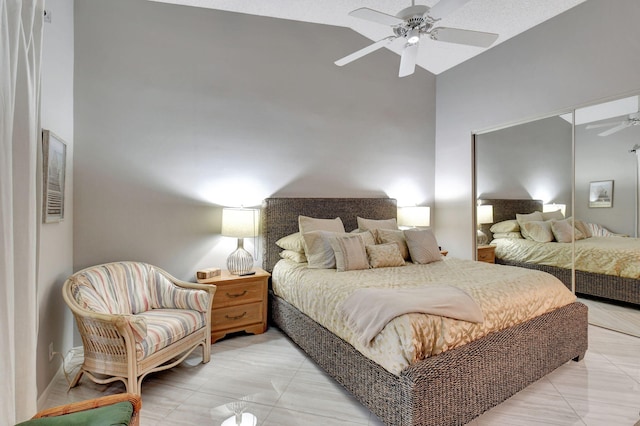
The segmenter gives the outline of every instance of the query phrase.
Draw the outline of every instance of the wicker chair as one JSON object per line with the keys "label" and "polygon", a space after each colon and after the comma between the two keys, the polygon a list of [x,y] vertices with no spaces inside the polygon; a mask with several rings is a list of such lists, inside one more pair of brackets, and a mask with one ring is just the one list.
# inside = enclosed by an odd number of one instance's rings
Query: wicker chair
{"label": "wicker chair", "polygon": [[199,346],[203,349],[203,364],[210,361],[211,347],[211,307],[216,286],[180,281],[158,267],[138,262],[115,262],[83,269],[67,279],[63,286],[63,297],[74,315],[84,348],[84,362],[70,387],[76,386],[84,374],[97,384],[105,384],[120,380],[124,382],[128,393],[140,394],[142,381],[147,374],[171,368],[179,364]]}
{"label": "wicker chair", "polygon": [[[129,426],[139,426],[139,417],[142,403],[141,402],[140,396],[128,393],[116,394],[83,401],[76,402],[47,409],[38,412],[32,419],[55,418],[69,414],[84,412],[88,412],[97,408],[111,406],[123,402],[130,402],[132,409],[131,416],[129,422]],[[99,417],[94,420],[105,420]],[[38,424],[45,424],[39,420]],[[86,419],[88,422],[92,419]],[[28,424],[31,422],[24,422]],[[55,424],[61,424],[59,422]]]}

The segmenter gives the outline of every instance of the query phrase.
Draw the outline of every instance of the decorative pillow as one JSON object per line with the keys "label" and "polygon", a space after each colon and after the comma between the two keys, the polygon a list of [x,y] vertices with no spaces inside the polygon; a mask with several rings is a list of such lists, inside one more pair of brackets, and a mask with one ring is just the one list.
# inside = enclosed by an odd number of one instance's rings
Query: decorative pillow
{"label": "decorative pillow", "polygon": [[500,232],[498,233],[494,233],[493,235],[493,239],[523,239],[522,233],[518,232]]}
{"label": "decorative pillow", "polygon": [[395,218],[387,219],[382,220],[368,219],[357,217],[357,221],[358,227],[361,231],[376,229],[383,229],[398,230],[397,221]]}
{"label": "decorative pillow", "polygon": [[592,235],[590,229],[585,222],[584,222],[580,220],[575,220],[575,227],[583,234],[584,238],[588,238],[592,237]]}
{"label": "decorative pillow", "polygon": [[430,230],[409,229],[404,231],[404,233],[412,262],[420,264],[425,264],[440,260],[442,259],[436,238]]}
{"label": "decorative pillow", "polygon": [[575,240],[579,240],[585,238],[581,231],[574,227],[572,223],[573,222],[572,218],[568,218],[563,220],[551,220],[551,228],[556,241],[563,243],[568,243],[572,242],[573,235],[573,231],[575,228]]}
{"label": "decorative pillow", "polygon": [[348,234],[346,235],[334,236],[330,238],[330,243],[335,255],[336,268],[338,272],[367,269],[369,268],[368,258],[363,239],[357,234]]}
{"label": "decorative pillow", "polygon": [[521,232],[525,238],[533,241],[540,242],[551,242],[555,239],[551,228],[551,221],[529,221],[521,224]]}
{"label": "decorative pillow", "polygon": [[370,266],[374,268],[403,266],[405,263],[397,243],[392,242],[390,243],[366,246],[366,250]]}
{"label": "decorative pillow", "polygon": [[397,244],[401,255],[404,260],[408,260],[410,256],[405,236],[403,231],[399,230],[377,229],[377,242],[380,244],[393,243]]}
{"label": "decorative pillow", "polygon": [[306,263],[307,259],[304,253],[300,253],[295,251],[289,250],[283,250],[283,251],[279,253],[279,254],[281,258],[291,260],[298,263]]}
{"label": "decorative pillow", "polygon": [[542,213],[538,211],[528,214],[516,214],[516,219],[520,227],[520,231],[524,238],[527,238],[528,234],[527,235],[527,230],[523,229],[523,223],[531,221],[543,221]]}
{"label": "decorative pillow", "polygon": [[372,231],[366,231],[362,232],[353,233],[361,238],[362,238],[363,242],[365,246],[371,245],[375,245],[376,243],[376,238],[373,233]]}
{"label": "decorative pillow", "polygon": [[520,232],[520,227],[517,220],[508,220],[496,223],[491,226],[490,230],[493,234],[497,233]]}
{"label": "decorative pillow", "polygon": [[285,250],[293,251],[299,253],[304,253],[304,240],[300,232],[297,232],[283,237],[276,241],[276,245]]}
{"label": "decorative pillow", "polygon": [[594,223],[585,223],[585,225],[588,229],[590,236],[595,237],[602,237],[613,236],[617,234],[615,234],[604,227],[602,225]]}
{"label": "decorative pillow", "polygon": [[342,221],[339,217],[334,219],[325,219],[313,218],[305,216],[298,216],[299,227],[299,231],[303,234],[307,232],[314,231],[323,231],[344,233],[345,231],[344,226]]}
{"label": "decorative pillow", "polygon": [[334,251],[331,245],[330,238],[336,235],[340,235],[343,233],[337,233],[325,231],[311,231],[309,232],[303,233],[303,237],[305,246],[305,254],[308,263],[308,267],[314,269],[332,269],[336,267],[336,261]]}
{"label": "decorative pillow", "polygon": [[544,221],[553,220],[560,220],[564,219],[564,215],[562,214],[561,210],[556,210],[558,211],[546,212],[542,212],[542,217]]}

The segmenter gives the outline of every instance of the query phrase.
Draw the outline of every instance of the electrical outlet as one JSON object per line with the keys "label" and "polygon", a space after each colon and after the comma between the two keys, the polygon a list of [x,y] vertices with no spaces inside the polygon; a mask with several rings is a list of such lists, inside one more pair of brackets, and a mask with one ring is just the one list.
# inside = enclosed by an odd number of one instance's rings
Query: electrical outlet
{"label": "electrical outlet", "polygon": [[52,360],[54,356],[54,352],[53,343],[52,341],[49,345],[49,361],[53,361]]}
{"label": "electrical outlet", "polygon": [[44,22],[48,23],[52,23],[51,22],[52,16],[51,18],[52,13],[51,10],[46,10],[45,8],[44,13]]}

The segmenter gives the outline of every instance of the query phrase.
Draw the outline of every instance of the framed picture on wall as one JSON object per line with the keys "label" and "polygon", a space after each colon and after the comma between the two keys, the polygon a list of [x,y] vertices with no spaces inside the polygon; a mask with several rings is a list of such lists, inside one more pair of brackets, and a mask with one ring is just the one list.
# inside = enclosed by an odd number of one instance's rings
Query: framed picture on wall
{"label": "framed picture on wall", "polygon": [[46,223],[58,222],[64,219],[65,185],[66,163],[66,146],[65,142],[52,132],[48,130],[43,130],[42,136],[43,158],[43,221]]}
{"label": "framed picture on wall", "polygon": [[590,182],[589,197],[589,208],[611,208],[613,204],[613,189],[614,180],[607,180],[605,181],[598,181]]}

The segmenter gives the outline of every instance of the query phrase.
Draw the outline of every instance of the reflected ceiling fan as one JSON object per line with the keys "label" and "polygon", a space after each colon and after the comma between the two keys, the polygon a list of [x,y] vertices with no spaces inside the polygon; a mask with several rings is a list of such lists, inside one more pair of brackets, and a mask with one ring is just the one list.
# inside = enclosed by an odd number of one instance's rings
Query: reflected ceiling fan
{"label": "reflected ceiling fan", "polygon": [[349,15],[372,22],[390,26],[394,34],[378,41],[362,49],[335,61],[335,65],[342,66],[399,40],[405,43],[400,62],[399,77],[409,76],[414,73],[421,36],[426,36],[433,40],[487,48],[498,38],[498,34],[454,28],[440,27],[436,26],[437,22],[447,15],[465,4],[471,0],[441,0],[431,8],[425,5],[416,5],[412,1],[412,6],[405,8],[393,16],[368,8],[359,8],[349,13]]}
{"label": "reflected ceiling fan", "polygon": [[611,128],[602,132],[597,135],[602,136],[608,136],[620,131],[628,127],[633,126],[640,125],[640,112],[629,115],[627,119],[622,121],[594,124],[590,124],[585,127],[587,129],[591,129],[607,127],[611,127]]}

